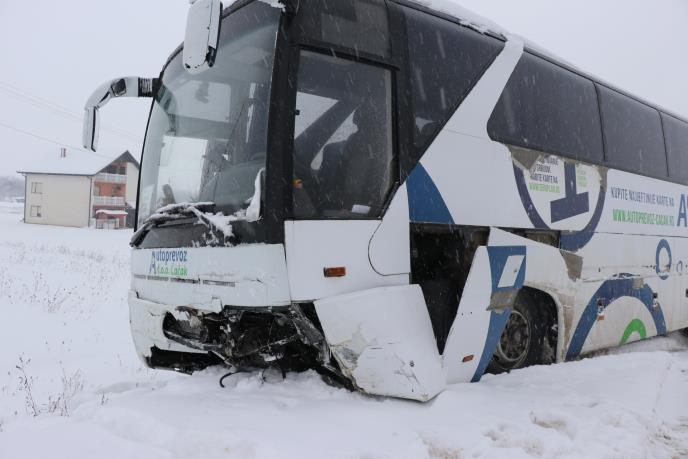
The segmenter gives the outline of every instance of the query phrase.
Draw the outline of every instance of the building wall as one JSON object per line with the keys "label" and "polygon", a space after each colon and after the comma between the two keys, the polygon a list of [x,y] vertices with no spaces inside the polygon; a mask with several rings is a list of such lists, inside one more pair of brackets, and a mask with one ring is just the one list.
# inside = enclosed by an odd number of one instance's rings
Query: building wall
{"label": "building wall", "polygon": [[[83,176],[53,175],[42,174],[26,174],[26,197],[24,219],[26,223],[42,224],[64,226],[85,227],[89,226],[91,190],[91,178]],[[40,217],[32,216],[32,205],[40,208]],[[41,183],[41,193],[34,193],[33,183]]]}
{"label": "building wall", "polygon": [[126,195],[126,201],[131,203],[136,204],[136,200],[138,184],[139,170],[135,165],[131,163],[127,163],[127,172]]}

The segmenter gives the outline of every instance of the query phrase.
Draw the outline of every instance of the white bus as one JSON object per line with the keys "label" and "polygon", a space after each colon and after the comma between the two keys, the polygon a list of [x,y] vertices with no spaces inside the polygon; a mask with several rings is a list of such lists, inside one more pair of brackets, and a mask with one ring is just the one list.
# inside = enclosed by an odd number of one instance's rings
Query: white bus
{"label": "white bus", "polygon": [[592,352],[688,327],[688,122],[565,64],[512,35],[457,11],[441,12],[408,0],[240,0],[223,9],[218,0],[199,0],[191,5],[184,46],[174,51],[158,78],[117,78],[96,91],[86,106],[85,146],[96,150],[99,108],[115,96],[153,97],[143,153],[138,198],[138,227],[132,240],[131,327],[137,350],[149,366],[188,372],[221,363],[236,371],[275,367],[283,372],[315,369],[331,380],[368,393],[428,401],[451,383],[478,381],[486,371],[501,372],[536,364],[567,361]]}

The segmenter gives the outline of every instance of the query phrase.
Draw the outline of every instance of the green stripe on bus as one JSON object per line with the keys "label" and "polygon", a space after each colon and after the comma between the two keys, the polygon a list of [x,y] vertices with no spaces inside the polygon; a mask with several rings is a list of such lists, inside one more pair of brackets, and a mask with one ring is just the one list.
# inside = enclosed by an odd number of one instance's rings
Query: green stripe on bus
{"label": "green stripe on bus", "polygon": [[620,345],[623,345],[627,343],[630,337],[634,332],[638,333],[641,339],[645,339],[647,335],[646,328],[643,322],[639,319],[633,319],[626,328],[623,334],[623,336],[620,342]]}

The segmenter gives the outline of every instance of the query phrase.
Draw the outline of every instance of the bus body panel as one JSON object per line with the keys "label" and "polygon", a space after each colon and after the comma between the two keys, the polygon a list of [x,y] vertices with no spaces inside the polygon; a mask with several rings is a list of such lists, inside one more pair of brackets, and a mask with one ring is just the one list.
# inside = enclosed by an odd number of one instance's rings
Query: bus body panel
{"label": "bus body panel", "polygon": [[[575,305],[575,297],[579,282],[583,260],[578,256],[548,245],[544,244],[495,228],[490,228],[489,245],[496,246],[521,244],[526,247],[528,255],[526,259],[526,272],[523,285],[548,294],[553,301],[557,309],[557,323],[563,324],[568,311]],[[557,361],[562,361],[565,348],[566,326],[560,326],[558,330],[557,348],[555,356]]]}
{"label": "bus body panel", "polygon": [[[325,220],[327,221],[285,221],[287,267],[292,297],[292,301],[310,301],[377,287],[409,284],[408,273],[384,276],[374,270],[369,257],[369,246],[371,239],[380,225],[380,221],[363,220],[359,221]],[[326,277],[324,270],[329,268],[345,268],[345,274],[340,277]]]}
{"label": "bus body panel", "polygon": [[[526,255],[525,247],[517,247],[522,251],[512,254],[509,249],[514,247],[492,247],[492,253],[485,247],[480,247],[477,251],[459,305],[459,310],[451,328],[443,354],[443,364],[447,372],[447,381],[451,383],[478,381],[483,374],[494,352],[496,345],[510,314],[510,303],[502,301],[504,298],[496,295],[499,285],[511,291],[517,291],[522,285],[526,265],[525,261]],[[506,273],[508,258],[515,260],[514,269]],[[502,278],[508,279],[505,283]]]}
{"label": "bus body panel", "polygon": [[[648,337],[684,328],[688,325],[688,301],[686,297],[685,258],[681,256],[688,249],[685,237],[677,237],[685,232],[685,186],[589,164],[574,163],[578,181],[583,177],[587,184],[576,191],[589,194],[589,210],[554,224],[549,208],[554,200],[566,199],[565,190],[548,197],[537,196],[550,193],[534,186],[519,187],[519,176],[533,174],[539,164],[549,163],[548,176],[558,184],[565,184],[567,179],[565,170],[570,160],[545,153],[539,153],[541,160],[535,162],[530,170],[523,171],[520,157],[515,157],[499,144],[493,146],[493,151],[503,148],[501,154],[469,148],[477,142],[472,137],[456,135],[452,150],[466,152],[444,162],[445,166],[455,161],[456,167],[480,163],[490,165],[493,171],[513,170],[508,180],[497,180],[489,193],[473,193],[483,185],[480,178],[467,174],[440,193],[452,215],[458,215],[460,223],[469,225],[564,231],[561,241],[561,251],[582,261],[574,285],[548,284],[545,279],[553,270],[552,263],[562,262],[557,250],[537,261],[549,269],[538,274],[539,278],[526,280],[526,285],[545,291],[565,307],[566,314],[559,314],[566,321],[560,324],[568,337],[563,347],[567,349],[590,301],[601,301],[600,307],[604,310],[589,329],[599,330],[584,339],[585,345],[573,353],[567,354],[569,358],[588,352],[625,343],[629,338]],[[537,215],[547,226],[535,226],[532,221],[518,225],[514,222],[528,218],[528,213]],[[510,197],[520,196],[520,203],[508,205]],[[568,272],[564,269],[558,269],[559,277]],[[536,181],[524,179],[528,186]],[[650,300],[642,291],[646,286]],[[435,180],[441,190],[441,180]]]}
{"label": "bus body panel", "polygon": [[[528,225],[528,219],[524,217],[517,195],[508,192],[508,186],[512,181],[513,171],[508,159],[508,150],[502,145],[490,140],[487,134],[487,122],[511,74],[523,52],[523,43],[516,39],[511,39],[441,131],[422,157],[419,165],[426,170],[437,188],[451,216],[451,222],[444,221],[436,223],[454,223],[462,225],[518,227]],[[484,199],[491,196],[499,196],[499,205],[486,207]],[[414,183],[414,171],[409,180]]]}
{"label": "bus body panel", "polygon": [[[525,285],[548,293],[558,306],[559,327],[558,360],[683,328],[688,325],[688,310],[685,293],[688,283],[681,276],[685,263],[676,259],[674,246],[682,246],[687,223],[685,186],[537,151],[521,149],[490,140],[486,133],[487,120],[494,107],[474,103],[495,100],[494,93],[500,94],[518,59],[517,47],[507,46],[435,139],[417,165],[435,186],[448,214],[436,221],[420,220],[426,223],[562,231],[561,246],[555,249],[541,244],[543,257],[529,256],[529,264],[546,265],[548,269],[530,269]],[[409,195],[415,194],[415,170],[408,179]],[[600,313],[591,318],[591,303],[600,301]],[[565,264],[578,257],[575,272]],[[546,281],[553,276],[562,281]],[[510,54],[512,58],[508,66],[505,61]],[[411,207],[411,220],[416,211]]]}
{"label": "bus body panel", "polygon": [[[501,144],[449,132],[445,137],[442,132],[429,151],[438,159],[440,148],[448,152],[444,160],[421,161],[451,216],[451,221],[437,221],[433,223],[491,226],[490,245],[495,234],[507,234],[512,238],[522,239],[494,228],[504,228],[563,231],[559,248],[530,241],[526,244],[541,247],[542,257],[529,256],[529,265],[538,265],[539,269],[529,269],[525,285],[547,293],[557,304],[561,339],[558,345],[557,360],[570,359],[582,354],[688,327],[688,307],[685,251],[688,243],[680,234],[685,234],[685,186],[579,162],[541,152],[528,170],[523,170],[522,158]],[[588,210],[552,224],[551,202],[567,198],[565,189],[554,193],[532,185],[537,181],[530,179],[540,165],[548,164],[548,177],[563,188],[567,180],[566,168],[573,163],[577,175],[575,179],[587,183],[576,190],[579,194],[588,194]],[[479,163],[489,171],[489,185],[475,171]],[[544,227],[533,223],[534,215],[544,223]],[[455,171],[460,178],[450,182],[450,174]],[[413,194],[413,177],[408,185]],[[485,193],[474,192],[482,188],[488,189]]]}
{"label": "bus body panel", "polygon": [[394,195],[388,209],[370,241],[369,248],[369,259],[374,270],[381,275],[387,276],[401,274],[408,276],[411,272],[410,259],[409,203],[406,184],[402,184]]}
{"label": "bus body panel", "polygon": [[134,250],[132,254],[132,287],[141,299],[176,306],[188,306],[207,311],[219,312],[223,305],[244,306],[282,306],[291,304],[284,248],[282,244],[252,244],[234,247],[216,248],[146,249]]}

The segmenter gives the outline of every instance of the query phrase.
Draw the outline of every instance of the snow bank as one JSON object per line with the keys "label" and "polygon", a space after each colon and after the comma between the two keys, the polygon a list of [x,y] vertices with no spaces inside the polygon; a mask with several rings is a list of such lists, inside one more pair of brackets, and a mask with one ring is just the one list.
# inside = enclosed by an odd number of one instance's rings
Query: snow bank
{"label": "snow bank", "polygon": [[[0,431],[9,423],[27,416],[40,415],[50,412],[71,411],[71,406],[86,392],[97,391],[97,387],[122,377],[145,381],[162,375],[144,370],[134,353],[131,338],[121,331],[128,328],[126,301],[130,269],[127,242],[132,232],[128,230],[105,231],[24,224],[20,222],[22,215],[0,213],[0,303],[0,321],[3,325],[0,334]],[[30,384],[31,396],[19,380],[25,376]],[[69,393],[83,385],[83,390]],[[0,457],[19,457],[15,455],[7,456],[0,453]]]}
{"label": "snow bank", "polygon": [[146,370],[136,358],[129,334],[126,294],[129,281],[128,231],[102,231],[20,224],[21,215],[0,213],[0,256],[5,262],[0,269],[0,309],[3,326],[0,343],[0,458],[220,458],[536,458],[667,458],[688,456],[688,339],[676,335],[630,345],[606,355],[565,364],[519,370],[507,375],[486,376],[481,383],[454,385],[428,404],[371,397],[328,386],[315,373],[289,374],[285,382],[268,374],[265,382],[259,372],[228,377],[225,390],[217,384],[223,370],[211,369],[191,377],[167,372]]}
{"label": "snow bank", "polygon": [[24,203],[8,202],[0,201],[0,213],[7,214],[23,214],[24,210]]}

